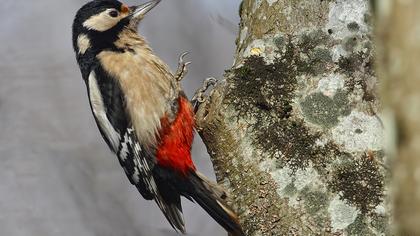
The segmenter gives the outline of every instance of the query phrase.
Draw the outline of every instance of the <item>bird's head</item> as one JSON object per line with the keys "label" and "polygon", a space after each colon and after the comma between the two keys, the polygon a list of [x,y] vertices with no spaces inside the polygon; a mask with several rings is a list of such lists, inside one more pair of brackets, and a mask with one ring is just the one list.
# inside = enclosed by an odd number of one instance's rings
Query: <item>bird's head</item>
{"label": "bird's head", "polygon": [[73,23],[73,47],[77,54],[84,54],[90,47],[94,46],[92,41],[103,47],[110,43],[118,37],[119,32],[125,28],[131,28],[132,30],[136,30],[139,23],[149,11],[155,7],[161,0],[153,0],[137,6],[128,6],[116,0],[94,0],[84,5],[77,13]]}

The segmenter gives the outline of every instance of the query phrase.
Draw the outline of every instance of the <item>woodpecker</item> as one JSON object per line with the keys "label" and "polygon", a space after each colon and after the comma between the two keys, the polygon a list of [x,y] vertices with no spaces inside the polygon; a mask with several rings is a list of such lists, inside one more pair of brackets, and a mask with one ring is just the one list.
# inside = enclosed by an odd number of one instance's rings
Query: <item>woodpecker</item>
{"label": "woodpecker", "polygon": [[179,68],[175,74],[171,73],[170,69],[159,57],[155,55],[143,37],[138,34],[137,27],[146,14],[153,8],[159,4],[160,0],[155,0],[136,6],[130,7],[116,0],[94,0],[86,4],[78,10],[73,23],[73,45],[82,76],[87,88],[88,98],[93,115],[101,135],[113,153],[115,153],[129,180],[146,200],[154,200],[176,232],[186,233],[180,198],[182,196],[199,204],[213,218],[232,235],[239,236],[245,235],[240,226],[236,215],[225,202],[227,194],[224,190],[197,171],[191,157],[191,149],[194,131],[194,108],[181,89],[180,80],[186,75],[188,63],[184,62],[184,53],[179,59]]}

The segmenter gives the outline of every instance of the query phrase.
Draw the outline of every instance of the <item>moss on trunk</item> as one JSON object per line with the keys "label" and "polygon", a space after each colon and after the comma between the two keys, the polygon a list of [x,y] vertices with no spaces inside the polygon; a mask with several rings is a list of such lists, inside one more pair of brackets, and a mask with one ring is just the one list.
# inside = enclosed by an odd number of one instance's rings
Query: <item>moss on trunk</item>
{"label": "moss on trunk", "polygon": [[227,71],[224,79],[213,92],[210,101],[201,106],[197,116],[197,125],[211,155],[218,179],[232,194],[232,204],[238,211],[247,235],[366,235],[387,234],[389,220],[389,208],[385,197],[387,190],[387,157],[383,151],[383,126],[377,115],[380,109],[375,90],[377,82],[373,66],[374,49],[372,45],[370,13],[367,0],[310,1],[296,0],[282,1],[270,0],[245,0],[240,7],[241,21],[234,67]]}

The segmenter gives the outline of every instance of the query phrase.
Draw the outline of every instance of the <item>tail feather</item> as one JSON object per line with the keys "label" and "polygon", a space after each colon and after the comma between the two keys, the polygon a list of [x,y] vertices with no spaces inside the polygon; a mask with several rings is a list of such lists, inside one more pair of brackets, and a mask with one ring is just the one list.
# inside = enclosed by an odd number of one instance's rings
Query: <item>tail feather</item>
{"label": "tail feather", "polygon": [[[168,195],[166,189],[158,189],[163,191],[156,192],[155,197],[154,199],[158,206],[164,214],[164,215],[174,229],[178,232],[185,234],[186,232],[182,209],[180,195],[178,194],[172,195]],[[172,196],[170,197],[167,196]]]}
{"label": "tail feather", "polygon": [[192,185],[192,189],[188,194],[217,222],[228,231],[231,235],[238,236],[245,236],[245,235],[240,225],[237,217],[235,213],[225,204],[225,200],[227,196],[226,192],[220,187],[213,183],[207,179],[202,175],[198,173],[191,173],[190,178],[190,182]]}
{"label": "tail feather", "polygon": [[167,205],[166,208],[165,215],[167,219],[170,223],[173,228],[178,231],[184,234],[186,233],[186,230],[184,222],[182,210],[181,210],[175,205]]}
{"label": "tail feather", "polygon": [[204,186],[216,199],[220,199],[224,200],[229,197],[228,196],[227,192],[221,186],[214,182],[210,180],[200,172],[196,171],[194,174],[203,182]]}
{"label": "tail feather", "polygon": [[185,225],[183,217],[182,209],[180,200],[174,203],[170,203],[162,199],[158,199],[154,198],[157,204],[164,214],[166,218],[175,230],[184,234],[186,233]]}

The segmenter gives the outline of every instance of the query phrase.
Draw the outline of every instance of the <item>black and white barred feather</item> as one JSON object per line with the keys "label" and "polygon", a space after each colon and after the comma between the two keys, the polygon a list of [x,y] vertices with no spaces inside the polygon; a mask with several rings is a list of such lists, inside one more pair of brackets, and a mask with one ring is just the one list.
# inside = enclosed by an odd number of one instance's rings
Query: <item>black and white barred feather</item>
{"label": "black and white barred feather", "polygon": [[150,200],[154,199],[157,204],[173,227],[183,233],[185,233],[185,227],[181,205],[179,204],[168,201],[162,197],[157,186],[152,170],[155,168],[155,164],[148,154],[148,152],[143,149],[137,140],[134,130],[132,128],[128,128],[121,140],[117,153],[121,165],[131,183],[136,186],[139,191],[145,199]]}

